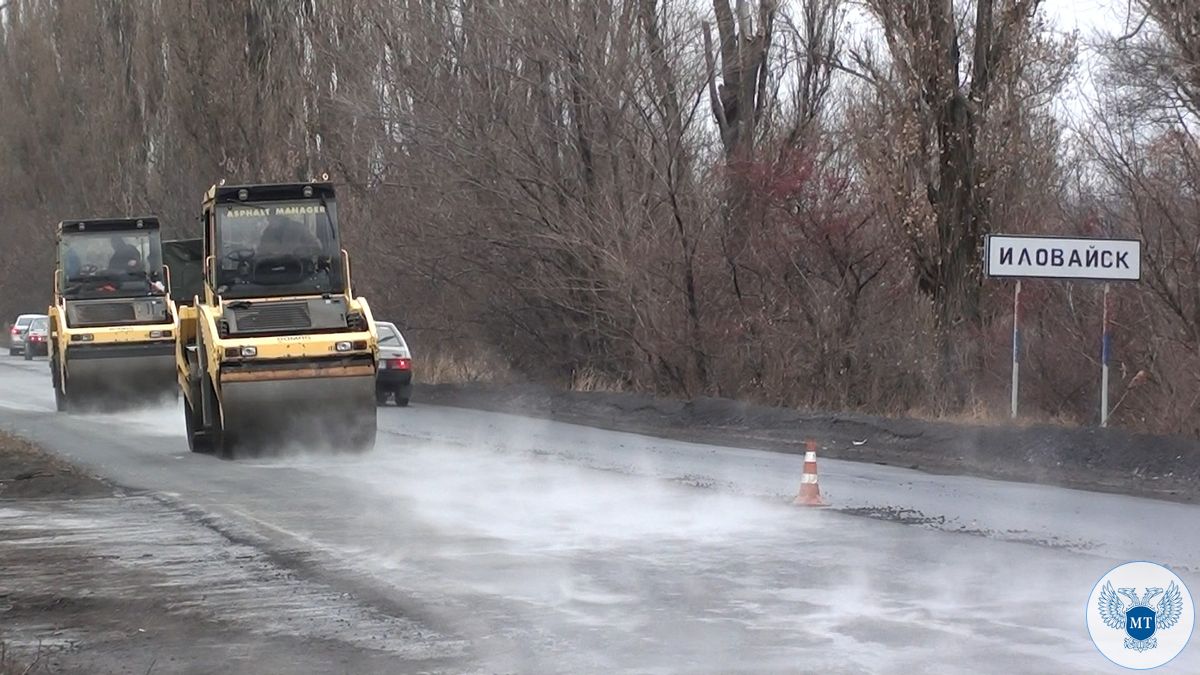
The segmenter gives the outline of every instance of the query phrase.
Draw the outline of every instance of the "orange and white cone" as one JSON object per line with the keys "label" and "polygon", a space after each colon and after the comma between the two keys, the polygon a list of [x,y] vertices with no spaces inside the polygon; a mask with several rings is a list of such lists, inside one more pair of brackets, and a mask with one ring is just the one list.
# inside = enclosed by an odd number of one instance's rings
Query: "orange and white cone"
{"label": "orange and white cone", "polygon": [[829,506],[821,497],[819,486],[816,459],[816,442],[809,440],[806,444],[805,460],[799,493],[793,501],[794,505],[809,506]]}

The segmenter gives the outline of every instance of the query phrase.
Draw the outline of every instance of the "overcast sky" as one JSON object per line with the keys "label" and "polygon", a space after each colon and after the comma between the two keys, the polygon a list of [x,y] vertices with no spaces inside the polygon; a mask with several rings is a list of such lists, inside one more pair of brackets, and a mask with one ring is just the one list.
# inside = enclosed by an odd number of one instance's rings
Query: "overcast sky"
{"label": "overcast sky", "polygon": [[[1079,36],[1079,57],[1073,82],[1067,85],[1060,102],[1060,112],[1070,114],[1080,112],[1094,93],[1090,75],[1096,64],[1096,56],[1089,46],[1100,34],[1123,33],[1135,26],[1140,18],[1135,9],[1132,22],[1129,17],[1133,0],[1042,0],[1041,9],[1051,26],[1064,34],[1076,31]],[[848,27],[855,35],[847,41],[852,42],[859,38],[877,39],[875,25],[862,8],[851,3],[848,16]]]}
{"label": "overcast sky", "polygon": [[1123,25],[1128,11],[1128,0],[1045,0],[1043,7],[1048,17],[1065,30],[1079,29],[1082,33],[1087,34],[1096,29],[1110,29]]}
{"label": "overcast sky", "polygon": [[1077,30],[1080,40],[1078,61],[1074,81],[1067,86],[1060,102],[1060,114],[1071,116],[1078,114],[1095,93],[1090,71],[1096,66],[1096,57],[1089,45],[1100,33],[1123,33],[1135,26],[1141,16],[1136,16],[1130,21],[1131,0],[1045,0],[1042,7],[1049,21],[1065,34]]}

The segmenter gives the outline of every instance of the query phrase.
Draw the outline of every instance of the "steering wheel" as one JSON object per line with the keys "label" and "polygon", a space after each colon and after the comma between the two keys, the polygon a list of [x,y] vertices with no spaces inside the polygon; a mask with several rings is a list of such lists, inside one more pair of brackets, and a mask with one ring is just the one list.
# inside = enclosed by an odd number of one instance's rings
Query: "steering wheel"
{"label": "steering wheel", "polygon": [[224,257],[240,265],[250,263],[256,255],[255,249],[249,248],[238,248],[226,253]]}
{"label": "steering wheel", "polygon": [[249,273],[252,267],[252,263],[256,255],[256,251],[251,248],[238,248],[230,251],[223,257],[235,263],[237,267],[237,276],[244,276]]}

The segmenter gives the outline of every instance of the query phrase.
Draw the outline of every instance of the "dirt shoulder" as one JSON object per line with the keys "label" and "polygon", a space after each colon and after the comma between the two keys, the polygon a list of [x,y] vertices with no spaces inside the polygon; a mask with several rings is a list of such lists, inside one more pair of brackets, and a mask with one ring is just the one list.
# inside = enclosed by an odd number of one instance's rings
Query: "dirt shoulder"
{"label": "dirt shoulder", "polygon": [[712,398],[681,401],[627,393],[561,391],[538,385],[417,385],[413,398],[414,402],[510,413],[686,441],[792,453],[803,452],[807,438],[816,440],[823,457],[901,466],[933,473],[968,475],[1118,493],[1192,503],[1200,501],[1200,442],[1186,438],[1136,434],[1117,429],[1068,428],[1045,425],[1017,426],[977,426],[852,414],[813,413]]}
{"label": "dirt shoulder", "polygon": [[152,494],[131,494],[85,474],[23,440],[0,432],[0,635],[0,675],[59,673],[104,674],[199,673],[465,672],[464,646],[411,620],[383,612],[343,591],[279,565],[275,556],[227,535],[202,519]]}
{"label": "dirt shoulder", "polygon": [[24,499],[48,497],[56,498],[87,497],[113,494],[112,488],[97,478],[87,475],[71,465],[46,453],[28,441],[0,431],[0,499]]}

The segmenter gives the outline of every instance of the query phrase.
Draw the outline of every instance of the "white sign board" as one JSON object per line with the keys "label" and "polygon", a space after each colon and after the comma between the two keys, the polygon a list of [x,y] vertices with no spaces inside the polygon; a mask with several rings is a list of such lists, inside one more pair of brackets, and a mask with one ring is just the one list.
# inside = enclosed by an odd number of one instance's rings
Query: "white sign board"
{"label": "white sign board", "polygon": [[1140,264],[1141,242],[1137,240],[1003,235],[989,235],[986,240],[986,274],[991,277],[1078,279],[1113,281],[1140,279]]}

